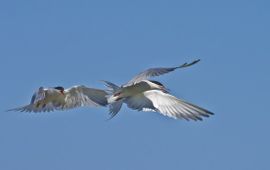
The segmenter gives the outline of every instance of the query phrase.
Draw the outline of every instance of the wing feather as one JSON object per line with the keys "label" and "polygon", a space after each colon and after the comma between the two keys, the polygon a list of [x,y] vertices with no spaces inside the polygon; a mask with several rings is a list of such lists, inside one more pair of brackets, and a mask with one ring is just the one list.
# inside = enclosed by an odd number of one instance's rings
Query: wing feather
{"label": "wing feather", "polygon": [[154,106],[158,109],[160,113],[174,118],[183,118],[187,120],[202,120],[202,117],[208,117],[214,113],[200,107],[184,101],[177,98],[167,93],[157,90],[151,90],[149,91],[144,92],[145,97],[152,101]]}
{"label": "wing feather", "polygon": [[195,64],[201,60],[199,59],[197,60],[196,60],[190,63],[185,63],[181,65],[176,67],[164,68],[151,68],[144,71],[140,73],[130,80],[125,86],[129,86],[137,83],[143,80],[147,79],[151,77],[159,76],[170,72],[174,71],[175,69],[188,67]]}
{"label": "wing feather", "polygon": [[125,100],[126,103],[129,108],[134,109],[140,111],[144,111],[144,110],[160,112],[161,114],[177,119],[193,120],[197,121],[198,120],[202,120],[202,117],[208,117],[213,114],[212,112],[208,111],[207,110],[200,107],[184,101],[177,98],[167,93],[165,93],[159,90],[152,90],[136,95]]}
{"label": "wing feather", "polygon": [[65,91],[66,96],[65,99],[65,103],[62,107],[62,109],[67,109],[84,106],[93,106],[91,107],[100,106],[106,106],[107,104],[106,94],[107,96],[108,94],[103,90],[91,88],[84,86],[75,86],[71,88],[66,90]]}

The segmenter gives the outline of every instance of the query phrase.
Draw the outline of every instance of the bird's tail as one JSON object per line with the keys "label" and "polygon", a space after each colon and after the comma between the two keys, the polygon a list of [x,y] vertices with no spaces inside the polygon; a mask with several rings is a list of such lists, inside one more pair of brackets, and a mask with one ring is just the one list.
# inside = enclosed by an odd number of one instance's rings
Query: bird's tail
{"label": "bird's tail", "polygon": [[[117,101],[111,102],[107,102],[111,104],[109,104],[110,118],[108,119],[112,119],[120,110],[122,106],[123,102],[123,100],[122,99]],[[112,98],[114,93],[118,91],[121,87],[118,87],[120,86],[113,84],[115,83],[108,82],[110,81],[100,80],[105,83],[105,86],[109,89],[107,89],[110,94],[106,96],[107,100],[108,101]]]}
{"label": "bird's tail", "polygon": [[122,99],[120,100],[119,100],[110,104],[109,105],[109,112],[110,116],[109,120],[113,118],[113,117],[117,115],[117,114],[120,110],[122,106],[123,102],[123,99]]}
{"label": "bird's tail", "polygon": [[109,92],[113,93],[120,89],[120,87],[116,85],[115,84],[108,81],[102,80],[101,80],[104,84],[105,82],[105,85],[108,89]]}

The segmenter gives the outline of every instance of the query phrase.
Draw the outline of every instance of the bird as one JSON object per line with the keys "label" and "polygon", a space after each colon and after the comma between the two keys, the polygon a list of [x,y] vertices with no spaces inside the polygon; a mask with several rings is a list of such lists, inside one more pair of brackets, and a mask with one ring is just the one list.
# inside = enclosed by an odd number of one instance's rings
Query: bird
{"label": "bird", "polygon": [[106,91],[98,89],[92,88],[87,87],[83,85],[77,85],[79,86],[74,86],[67,89],[63,89],[65,88],[61,86],[51,87],[47,88],[41,87],[33,94],[30,104],[12,109],[6,110],[9,111],[32,112],[36,113],[39,112],[49,112],[57,110],[64,110],[85,106],[95,107],[100,106],[107,106],[107,102],[106,95],[109,95]]}
{"label": "bird", "polygon": [[170,94],[168,89],[161,83],[157,81],[153,80],[149,80],[149,78],[162,75],[173,71],[177,69],[189,67],[199,62],[201,60],[199,59],[189,63],[185,63],[179,66],[175,67],[163,68],[151,68],[144,71],[140,73],[133,78],[125,84],[121,86],[115,84],[105,80],[102,81],[108,89],[107,90],[109,94],[106,96],[108,101],[109,109],[110,119],[117,115],[121,108],[123,103],[124,103],[131,109],[139,111],[152,112],[158,112],[166,116],[176,119],[194,120],[195,121],[199,120],[203,120],[203,117],[208,117],[214,113],[186,101],[178,98]]}

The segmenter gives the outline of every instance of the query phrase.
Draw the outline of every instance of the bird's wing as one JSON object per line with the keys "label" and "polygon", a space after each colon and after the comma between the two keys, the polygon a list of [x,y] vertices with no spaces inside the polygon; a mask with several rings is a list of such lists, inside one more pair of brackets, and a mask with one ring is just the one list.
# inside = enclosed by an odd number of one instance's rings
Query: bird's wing
{"label": "bird's wing", "polygon": [[34,105],[33,104],[29,104],[29,105],[24,106],[11,109],[7,110],[8,111],[13,111],[28,112],[33,112],[34,108]]}
{"label": "bird's wing", "polygon": [[68,109],[76,107],[85,106],[106,106],[107,104],[106,94],[107,96],[108,94],[103,90],[91,88],[84,86],[80,85],[82,86],[75,86],[71,88],[65,90],[65,92],[64,92],[66,96],[65,99],[65,104],[60,108],[64,109]]}
{"label": "bird's wing", "polygon": [[197,60],[196,60],[190,63],[185,63],[181,65],[176,67],[164,68],[151,68],[144,71],[140,73],[131,79],[125,86],[129,86],[133,84],[135,84],[143,80],[147,79],[151,77],[158,76],[174,71],[175,69],[188,67],[195,64],[201,60],[199,59]]}
{"label": "bird's wing", "polygon": [[128,106],[129,107],[133,109],[147,111],[155,111],[159,112],[164,115],[167,116],[177,119],[196,120],[202,120],[202,117],[208,117],[213,114],[213,113],[202,108],[192,104],[179,99],[167,93],[157,90],[149,90],[151,91],[147,91],[140,95],[135,96],[128,100],[126,102]]}
{"label": "bird's wing", "polygon": [[56,109],[55,106],[54,107],[52,103],[49,103],[43,106],[37,107],[37,105],[33,104],[26,105],[26,106],[19,107],[12,109],[6,111],[13,111],[26,112],[30,112],[28,113],[32,112],[36,113],[41,112],[50,112],[55,110]]}
{"label": "bird's wing", "polygon": [[37,103],[42,102],[46,98],[46,94],[44,89],[41,87],[39,90],[34,93],[32,97],[29,105],[27,105],[11,109],[7,110],[8,111],[12,111],[29,112],[49,112],[54,110],[52,103],[50,103],[46,105],[38,106]]}
{"label": "bird's wing", "polygon": [[46,96],[45,91],[46,90],[42,87],[40,87],[40,89],[35,92],[32,97],[31,100],[30,104],[33,104],[39,101],[44,100]]}

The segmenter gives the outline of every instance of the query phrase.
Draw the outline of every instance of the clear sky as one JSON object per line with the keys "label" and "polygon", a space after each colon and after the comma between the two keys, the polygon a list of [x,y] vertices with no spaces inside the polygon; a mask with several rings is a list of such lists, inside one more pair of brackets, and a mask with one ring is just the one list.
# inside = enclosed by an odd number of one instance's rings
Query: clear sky
{"label": "clear sky", "polygon": [[[195,0],[176,1],[164,0],[112,1],[107,0],[93,1],[49,0],[45,1],[27,0],[1,0],[0,5],[0,74],[1,80],[0,111],[0,170],[87,170],[91,169],[114,170],[162,169],[177,170],[181,169],[188,170],[269,170],[270,152],[270,122],[269,102],[270,70],[270,21],[270,1],[240,1],[236,0],[216,1],[207,0],[203,1]],[[189,122],[167,118],[157,113],[132,111],[125,106],[115,118],[107,122],[108,108],[81,108],[50,113],[32,114],[16,112],[5,112],[5,110],[29,103],[33,92],[40,86],[50,87],[59,85],[67,87],[81,84],[98,88],[105,88],[98,80],[107,80],[120,84],[125,83],[139,72],[150,67],[169,66],[176,66],[185,62],[190,62],[198,58],[202,60],[197,65],[156,78],[167,86],[173,95],[213,111],[215,115],[201,122]]]}

